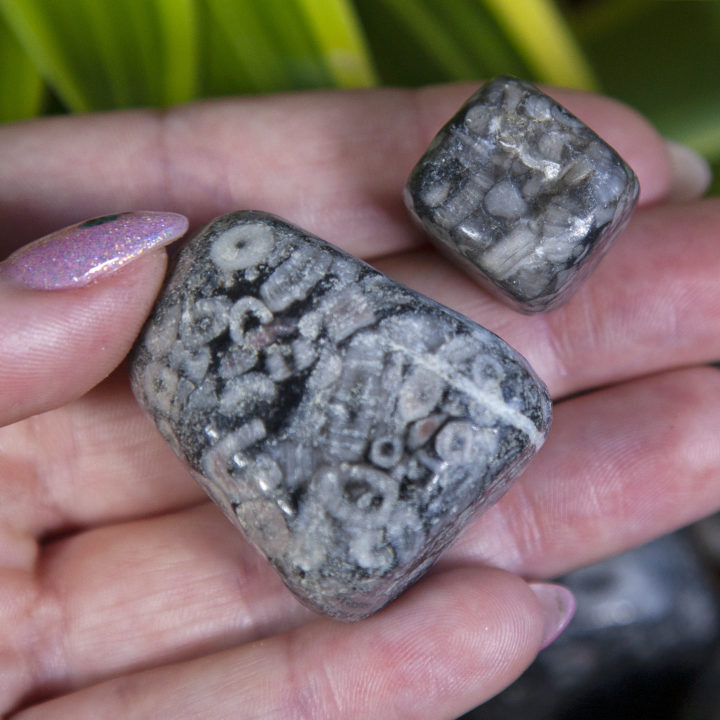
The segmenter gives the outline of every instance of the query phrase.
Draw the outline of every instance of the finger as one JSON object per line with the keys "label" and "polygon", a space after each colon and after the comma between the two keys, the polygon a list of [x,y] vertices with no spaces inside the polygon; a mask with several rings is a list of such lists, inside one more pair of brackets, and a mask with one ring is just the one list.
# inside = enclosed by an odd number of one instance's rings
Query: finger
{"label": "finger", "polygon": [[177,718],[234,716],[240,712],[244,717],[355,718],[360,717],[419,718],[455,717],[498,692],[522,672],[541,647],[545,618],[537,596],[519,579],[499,571],[463,569],[423,582],[379,615],[350,626],[326,620],[257,643],[213,655],[109,681],[16,715],[19,720],[97,717],[98,708],[110,717],[143,718],[162,716]]}
{"label": "finger", "polygon": [[[151,254],[187,231],[188,219],[178,214],[141,211],[119,213],[87,220],[54,232],[23,247],[0,263],[0,324],[3,340],[0,350],[0,426],[71,400],[86,391],[111,371],[125,354],[148,312],[165,270],[165,254]],[[129,271],[122,270],[139,259],[146,261]]]}
{"label": "finger", "polygon": [[149,311],[162,281],[166,264],[166,254],[161,251],[149,254],[99,283],[80,288],[54,292],[31,290],[0,280],[0,326],[2,330],[0,349],[0,426],[5,425],[58,406],[82,395],[108,375],[127,354]]}
{"label": "finger", "polygon": [[122,369],[78,400],[57,409],[0,429],[0,465],[3,471],[3,500],[0,506],[0,522],[13,529],[12,537],[4,537],[5,563],[15,556],[14,564],[25,567],[28,556],[24,546],[28,538],[39,540],[98,524],[113,523],[170,512],[204,501],[206,496],[146,416],[142,413],[130,391],[126,371]]}
{"label": "finger", "polygon": [[[677,371],[565,401],[558,406],[554,430],[542,451],[500,503],[475,520],[441,559],[437,568],[487,564],[536,578],[553,577],[624,550],[720,509],[720,442],[716,439],[720,420],[720,372],[707,368]],[[200,648],[209,652],[268,635],[274,626],[292,626],[308,619],[269,567],[223,518],[218,509],[208,504],[165,517],[100,528],[57,542],[41,564],[40,582],[62,605],[43,617],[64,617],[63,653],[75,676],[87,683],[101,675],[194,654]],[[44,627],[34,631],[51,645],[61,641]]]}
{"label": "finger", "polygon": [[525,316],[503,307],[472,283],[465,275],[431,251],[415,252],[411,261],[406,254],[377,262],[378,267],[399,281],[451,307],[499,334],[528,359],[556,397],[679,366],[709,362],[720,358],[720,257],[717,251],[720,222],[720,201],[712,199],[688,204],[648,208],[638,213],[612,251],[605,257],[597,270],[565,305],[549,313]]}
{"label": "finger", "polygon": [[504,498],[471,526],[458,544],[446,555],[445,562],[486,562],[532,577],[553,577],[625,550],[717,511],[720,507],[720,372],[713,368],[696,368],[666,373],[568,400],[557,406],[553,430],[541,452]]}
{"label": "finger", "polygon": [[[628,230],[628,235],[601,264],[597,272],[566,306],[544,316],[524,316],[502,307],[431,251],[406,254],[377,263],[382,269],[492,329],[518,348],[546,381],[555,397],[674,367],[704,362],[720,357],[720,255],[716,252],[720,202],[708,199],[686,208],[671,206],[644,210]],[[68,527],[80,527],[176,509],[204,497],[135,405],[124,383],[118,383],[60,412],[35,418],[30,426],[22,425],[0,431],[0,440],[13,464],[20,493],[11,496],[9,518],[36,537]],[[41,480],[52,466],[55,479],[51,496]]]}
{"label": "finger", "polygon": [[[44,546],[40,556],[25,572],[0,573],[0,583],[24,601],[0,609],[3,647],[26,647],[18,656],[0,652],[0,676],[6,683],[2,697],[21,696],[32,687],[75,689],[114,675],[218,651],[289,629],[318,617],[297,603],[267,561],[240,537],[215,506],[207,502],[201,506],[152,519],[112,525],[73,535]],[[28,649],[28,637],[38,638]]]}
{"label": "finger", "polygon": [[[720,373],[712,369],[678,371],[569,400],[559,405],[554,430],[542,451],[500,503],[474,521],[457,544],[446,552],[439,565],[485,563],[534,577],[552,577],[621,551],[697,519],[720,507],[720,443],[716,440],[720,421]],[[79,657],[105,626],[111,643],[124,636],[128,647],[149,628],[167,629],[164,645],[155,639],[148,653],[175,653],[193,628],[205,626],[207,636],[239,642],[257,636],[292,610],[289,597],[268,566],[260,562],[215,508],[205,507],[179,512],[167,519],[154,519],[94,530],[60,542],[43,567],[49,583],[65,601],[69,629],[65,652]],[[149,590],[148,578],[157,578],[158,587],[168,593],[163,604]],[[175,599],[182,596],[189,610],[181,619],[175,616]],[[112,655],[107,647],[99,646],[97,656]],[[86,662],[91,669],[98,661],[93,653]],[[149,613],[146,597],[155,610]],[[97,617],[88,619],[93,607]],[[186,631],[176,624],[187,623]]]}
{"label": "finger", "polygon": [[[3,218],[0,243],[8,248],[85,216],[136,207],[174,208],[189,216],[196,227],[217,215],[244,207],[272,211],[362,257],[375,257],[422,243],[402,204],[401,191],[409,172],[437,131],[474,88],[465,84],[413,90],[384,89],[348,92],[326,92],[222,100],[188,105],[163,113],[140,111],[53,118],[0,127],[0,214]],[[637,172],[642,189],[641,203],[655,202],[667,195],[673,182],[666,145],[644,118],[616,101],[584,93],[557,90],[552,93],[617,148]]]}

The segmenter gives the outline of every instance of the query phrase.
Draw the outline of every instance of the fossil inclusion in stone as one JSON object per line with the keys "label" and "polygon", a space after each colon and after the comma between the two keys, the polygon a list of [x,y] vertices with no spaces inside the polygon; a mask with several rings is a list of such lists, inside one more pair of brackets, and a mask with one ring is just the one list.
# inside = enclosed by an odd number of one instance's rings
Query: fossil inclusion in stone
{"label": "fossil inclusion in stone", "polygon": [[419,577],[460,531],[472,513],[496,500],[543,442],[551,422],[551,404],[544,387],[520,355],[492,333],[456,313],[400,285],[360,261],[276,217],[247,210],[218,218],[182,249],[134,353],[130,372],[135,395],[208,494],[269,560],[301,602],[332,616],[354,621],[375,612]]}
{"label": "fossil inclusion in stone", "polygon": [[628,222],[640,189],[633,171],[607,143],[555,101],[528,83],[502,75],[483,86],[463,105],[455,116],[442,128],[412,172],[405,189],[405,203],[439,249],[485,287],[514,308],[526,312],[545,311],[562,303],[577,289]]}

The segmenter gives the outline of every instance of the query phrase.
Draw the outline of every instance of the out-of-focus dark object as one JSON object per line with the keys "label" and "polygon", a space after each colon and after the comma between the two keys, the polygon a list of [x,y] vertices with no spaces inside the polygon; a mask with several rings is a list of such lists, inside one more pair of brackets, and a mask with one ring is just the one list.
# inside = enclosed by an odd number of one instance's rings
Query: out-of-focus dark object
{"label": "out-of-focus dark object", "polygon": [[[559,720],[629,719],[678,720],[692,717],[684,714],[691,691],[701,670],[709,663],[719,634],[720,610],[712,581],[687,536],[676,533],[609,560],[564,576],[558,580],[575,592],[578,604],[576,616],[558,641],[542,652],[536,661],[516,683],[488,703],[465,715],[463,720]],[[715,697],[720,699],[720,682],[714,682]],[[720,678],[719,664],[713,677]],[[701,718],[720,718],[720,713]]]}
{"label": "out-of-focus dark object", "polygon": [[[703,558],[705,564],[710,567],[716,576],[720,576],[720,513],[716,513],[695,523],[687,529],[687,533],[694,546]],[[715,365],[720,368],[720,362]]]}
{"label": "out-of-focus dark object", "polygon": [[714,658],[695,684],[685,705],[684,710],[679,716],[679,720],[720,720],[720,652],[717,652]]}
{"label": "out-of-focus dark object", "polygon": [[[700,675],[693,687],[683,712],[680,716],[681,720],[720,720],[720,648],[718,648],[708,666]],[[720,514],[716,514],[696,523],[689,528],[689,536],[703,558],[705,564],[709,566],[716,576],[720,578]]]}

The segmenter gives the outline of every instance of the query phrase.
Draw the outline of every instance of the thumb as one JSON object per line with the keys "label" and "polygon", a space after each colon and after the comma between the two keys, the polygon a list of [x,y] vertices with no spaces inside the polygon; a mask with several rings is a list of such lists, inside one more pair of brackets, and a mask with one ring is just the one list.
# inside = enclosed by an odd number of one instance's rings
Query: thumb
{"label": "thumb", "polygon": [[171,242],[186,231],[187,219],[172,213],[132,212],[88,221],[54,233],[18,250],[0,265],[0,426],[61,405],[82,395],[112,372],[128,352],[148,313],[162,282],[166,265],[166,252],[153,250]]}

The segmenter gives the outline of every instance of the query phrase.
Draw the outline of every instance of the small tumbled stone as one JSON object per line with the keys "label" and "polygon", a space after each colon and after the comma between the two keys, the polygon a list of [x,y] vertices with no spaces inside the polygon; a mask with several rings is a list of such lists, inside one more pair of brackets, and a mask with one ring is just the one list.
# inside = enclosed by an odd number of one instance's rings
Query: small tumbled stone
{"label": "small tumbled stone", "polygon": [[562,106],[529,83],[503,75],[483,85],[439,132],[411,174],[404,192],[406,205],[439,249],[489,291],[523,313],[549,310],[565,301],[587,277],[630,219],[640,189],[634,172],[608,144]]}
{"label": "small tumbled stone", "polygon": [[551,422],[551,406],[546,390],[522,357],[495,335],[458,314],[402,286],[344,252],[274,216],[246,210],[217,218],[182,250],[134,352],[130,371],[134,392],[161,432],[209,495],[276,568],[285,583],[303,603],[326,614],[348,620],[363,618],[382,607],[422,574],[458,534],[473,512],[495,502],[543,442]]}

